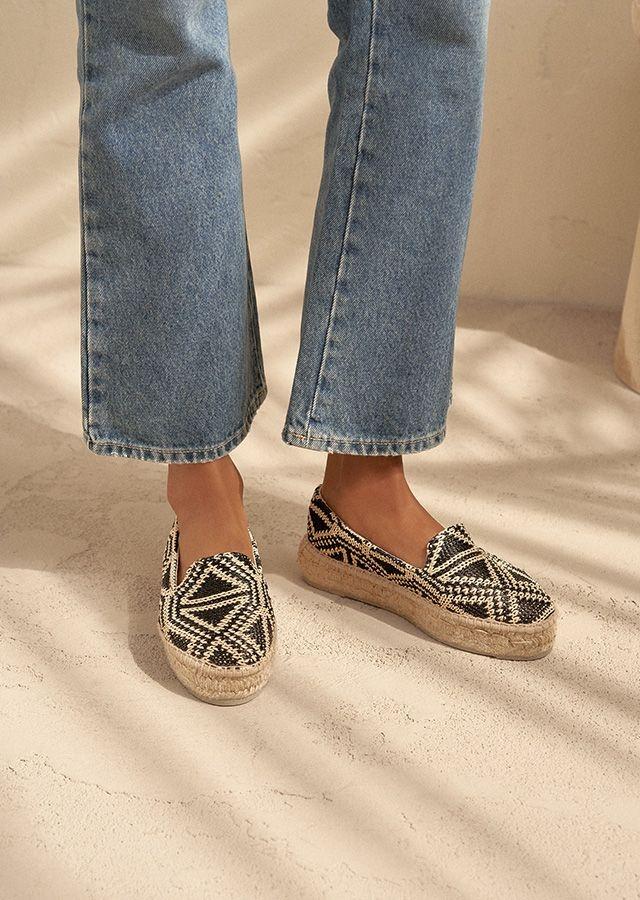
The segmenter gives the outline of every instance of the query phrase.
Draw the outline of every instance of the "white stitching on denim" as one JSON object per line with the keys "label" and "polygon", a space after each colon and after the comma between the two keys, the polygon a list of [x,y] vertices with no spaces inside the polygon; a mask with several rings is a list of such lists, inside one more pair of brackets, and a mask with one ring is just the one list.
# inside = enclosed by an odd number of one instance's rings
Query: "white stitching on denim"
{"label": "white stitching on denim", "polygon": [[84,295],[82,299],[84,324],[84,330],[82,351],[84,355],[85,381],[82,387],[84,396],[87,430],[93,425],[90,381],[91,383],[89,341],[89,271],[87,253],[88,222],[86,212],[86,191],[84,165],[85,123],[87,104],[88,56],[88,37],[86,0],[80,0],[80,7],[82,19],[81,25],[82,55],[82,69],[81,100],[79,122],[79,145],[78,152],[80,184],[79,196],[81,212],[82,240],[82,265],[84,272]]}
{"label": "white stitching on denim", "polygon": [[127,450],[168,456],[182,454],[197,454],[215,452],[223,450],[229,445],[236,442],[236,446],[248,433],[256,414],[267,395],[267,387],[265,382],[253,393],[247,405],[247,412],[244,420],[240,427],[224,440],[216,444],[193,448],[157,447],[128,443],[126,444],[107,440],[93,439],[89,433],[84,435],[85,441],[91,448],[112,448],[116,450]]}
{"label": "white stitching on denim", "polygon": [[314,395],[307,420],[306,436],[308,440],[312,419],[316,410],[319,397],[320,384],[325,371],[328,352],[328,346],[336,309],[337,301],[338,287],[343,270],[346,256],[346,246],[350,231],[351,223],[355,201],[357,182],[364,139],[365,123],[367,115],[372,74],[372,67],[377,6],[377,0],[371,0],[371,7],[367,65],[363,97],[363,103],[357,141],[355,162],[352,175],[349,202],[334,285],[321,359]]}
{"label": "white stitching on denim", "polygon": [[315,435],[303,434],[287,427],[283,433],[283,440],[288,443],[288,437],[304,441],[307,445],[332,443],[353,446],[389,446],[393,445],[404,446],[409,446],[428,442],[445,434],[446,424],[441,427],[416,438],[400,439],[366,439],[338,438],[332,435]]}

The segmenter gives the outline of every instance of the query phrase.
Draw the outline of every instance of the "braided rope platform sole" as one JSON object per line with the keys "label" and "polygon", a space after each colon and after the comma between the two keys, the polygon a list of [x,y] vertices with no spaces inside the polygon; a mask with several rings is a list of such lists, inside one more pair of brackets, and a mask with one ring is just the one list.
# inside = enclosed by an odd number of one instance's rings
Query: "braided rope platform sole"
{"label": "braided rope platform sole", "polygon": [[557,613],[554,613],[542,622],[528,625],[512,625],[455,613],[429,602],[408,589],[400,587],[383,577],[329,557],[318,551],[304,535],[299,545],[298,562],[305,581],[314,587],[341,596],[357,600],[399,615],[436,640],[461,650],[493,657],[514,660],[536,659],[547,655],[552,647],[556,631]]}
{"label": "braided rope platform sole", "polygon": [[215,705],[228,706],[244,704],[254,698],[268,682],[275,653],[275,640],[272,645],[268,656],[255,665],[229,669],[212,665],[195,659],[177,648],[165,636],[158,625],[158,630],[167,659],[173,672],[184,687],[198,699]]}

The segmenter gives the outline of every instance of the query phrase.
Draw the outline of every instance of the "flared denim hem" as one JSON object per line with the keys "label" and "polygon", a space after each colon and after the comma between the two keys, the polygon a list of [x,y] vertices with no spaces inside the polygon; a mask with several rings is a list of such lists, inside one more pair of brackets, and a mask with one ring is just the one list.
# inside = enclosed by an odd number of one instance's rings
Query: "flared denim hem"
{"label": "flared denim hem", "polygon": [[238,446],[247,435],[256,414],[267,395],[267,387],[264,383],[253,394],[248,404],[246,417],[242,425],[229,436],[217,444],[201,447],[186,448],[156,447],[113,442],[93,439],[85,431],[83,435],[85,443],[89,450],[99,455],[112,456],[137,459],[145,461],[172,463],[194,463],[211,461],[226,455]]}
{"label": "flared denim hem", "polygon": [[[86,446],[97,454],[171,463],[207,462],[225,455],[241,442],[262,399],[263,370],[255,293],[244,210],[242,167],[237,129],[237,84],[231,59],[226,0],[157,0],[127,4],[114,0],[77,0],[79,23],[77,70],[81,89],[79,173],[81,229],[81,319],[83,422]],[[285,443],[314,450],[372,456],[411,454],[434,447],[443,440],[458,294],[468,231],[482,120],[489,0],[395,0],[328,0],[328,23],[339,44],[328,77],[329,114],[307,266],[296,369],[282,436]],[[183,404],[168,392],[178,383],[193,402]]]}
{"label": "flared denim hem", "polygon": [[373,439],[355,440],[326,435],[317,436],[300,434],[289,426],[285,426],[281,435],[283,441],[290,445],[324,452],[368,456],[388,456],[403,455],[420,452],[434,447],[440,444],[445,436],[446,428],[444,424],[440,429],[419,437],[410,439],[380,440]]}

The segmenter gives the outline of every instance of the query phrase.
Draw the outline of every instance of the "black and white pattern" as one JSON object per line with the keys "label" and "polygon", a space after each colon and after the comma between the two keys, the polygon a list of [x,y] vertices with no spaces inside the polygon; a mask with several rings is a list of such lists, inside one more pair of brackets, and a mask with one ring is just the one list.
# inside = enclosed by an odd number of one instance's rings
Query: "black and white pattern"
{"label": "black and white pattern", "polygon": [[193,658],[214,666],[229,668],[249,666],[261,662],[270,652],[275,636],[275,618],[256,544],[252,536],[253,559],[240,552],[226,552],[200,559],[189,566],[181,583],[177,586],[179,531],[175,519],[164,551],[159,624],[163,634],[170,643]]}
{"label": "black and white pattern", "polygon": [[417,568],[375,545],[348,527],[324,501],[318,487],[314,493],[309,508],[307,531],[309,541],[319,551],[334,559],[379,575],[452,612],[508,624],[534,624],[547,618],[555,611],[551,599],[527,573],[477,545],[461,523],[450,525],[438,533],[428,542],[424,567]]}

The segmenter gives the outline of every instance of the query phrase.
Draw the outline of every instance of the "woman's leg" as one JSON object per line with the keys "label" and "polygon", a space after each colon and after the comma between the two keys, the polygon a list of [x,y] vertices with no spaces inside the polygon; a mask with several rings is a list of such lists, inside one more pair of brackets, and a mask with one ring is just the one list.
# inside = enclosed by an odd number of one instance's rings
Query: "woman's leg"
{"label": "woman's leg", "polygon": [[236,122],[236,85],[229,57],[225,0],[138,0],[134,4],[108,0],[78,0],[80,31],[78,67],[82,91],[80,166],[82,234],[82,387],[84,438],[93,452],[171,463],[193,463],[219,459],[241,441],[265,392],[253,283],[246,240]]}
{"label": "woman's leg", "polygon": [[451,394],[451,372],[458,287],[467,235],[481,120],[489,0],[329,0],[329,24],[341,42],[329,79],[330,111],[326,139],[324,168],[314,223],[302,320],[300,350],[283,437],[287,443],[319,450],[362,455],[395,455],[427,449],[442,441]]}
{"label": "woman's leg", "polygon": [[430,448],[442,442],[451,395],[451,378],[458,289],[467,236],[481,125],[489,0],[329,0],[329,24],[339,39],[339,50],[329,77],[330,113],[326,138],[324,167],[313,229],[301,329],[301,344],[283,438],[289,444],[331,452],[323,484],[324,499],[357,531],[411,563],[422,565],[426,542],[443,527],[420,506],[404,479],[401,455]]}
{"label": "woman's leg", "polygon": [[110,0],[77,0],[80,29],[78,68],[82,91],[80,166],[82,233],[82,389],[84,438],[93,452],[169,463],[168,498],[181,524],[180,578],[189,564],[200,557],[226,550],[251,552],[242,500],[242,481],[227,453],[246,435],[251,421],[266,392],[251,268],[246,239],[236,118],[236,85],[229,55],[226,0],[139,0],[131,4]]}
{"label": "woman's leg", "polygon": [[292,444],[331,451],[323,483],[313,494],[298,558],[304,579],[316,587],[400,614],[426,633],[454,647],[501,658],[528,659],[543,657],[553,646],[557,617],[552,599],[524,570],[482,549],[460,522],[443,528],[416,500],[403,477],[402,454],[432,447],[442,440],[451,396],[451,372],[458,285],[466,241],[481,120],[489,0],[330,0],[330,19],[341,43],[330,81],[331,108],[324,173],[316,217],[302,325],[302,344],[283,438]]}
{"label": "woman's leg", "polygon": [[165,545],[157,626],[167,661],[180,682],[200,700],[225,705],[247,702],[261,690],[270,676],[276,641],[275,619],[257,547],[251,543],[242,503],[242,481],[227,453],[243,439],[265,391],[253,286],[246,240],[236,122],[236,88],[229,57],[225,0],[77,0],[80,24],[79,73],[82,89],[80,170],[83,245],[82,358],[84,434],[88,447],[97,453],[169,463],[168,498],[176,514]]}

